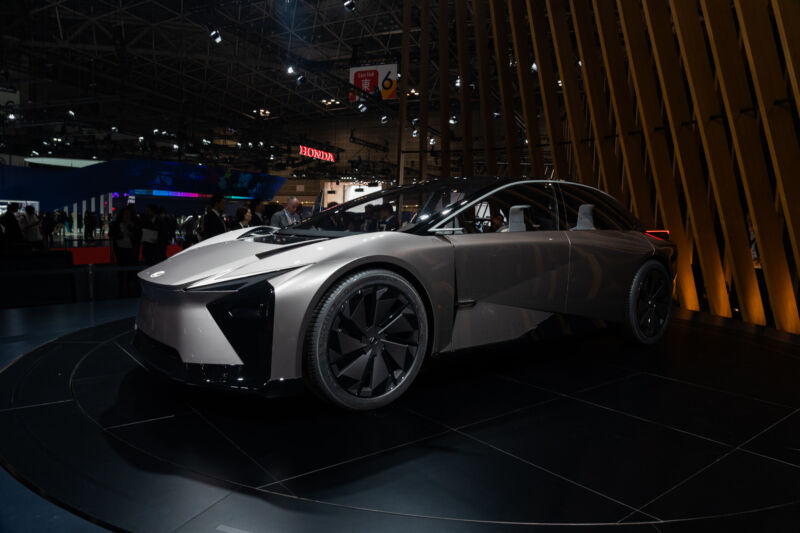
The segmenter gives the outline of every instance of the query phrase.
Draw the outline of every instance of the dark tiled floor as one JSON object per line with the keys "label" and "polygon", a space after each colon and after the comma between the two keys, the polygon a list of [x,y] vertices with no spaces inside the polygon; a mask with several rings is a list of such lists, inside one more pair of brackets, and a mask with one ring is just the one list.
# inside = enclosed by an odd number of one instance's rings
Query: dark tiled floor
{"label": "dark tiled floor", "polygon": [[636,507],[643,504],[723,454],[727,449],[723,446],[618,413],[569,399],[562,399],[468,428],[466,432],[479,440],[627,504]]}
{"label": "dark tiled floor", "polygon": [[398,513],[480,520],[527,522],[613,522],[632,510],[612,500],[519,460],[457,433],[447,434],[362,460],[291,480],[286,485],[297,494],[319,500]]}
{"label": "dark tiled floor", "polygon": [[[592,524],[592,529],[634,531],[794,531],[800,517],[800,451],[800,393],[791,387],[800,368],[795,345],[771,338],[758,345],[760,331],[737,332],[729,328],[676,321],[664,342],[650,348],[630,344],[612,330],[591,333],[583,327],[576,337],[511,343],[430,360],[407,396],[388,408],[368,413],[349,413],[327,407],[308,395],[271,399],[197,391],[171,385],[141,370],[123,350],[130,337],[130,319],[73,333],[27,355],[0,374],[0,457],[6,466],[55,501],[122,528],[151,531],[499,531],[563,531],[566,524]],[[15,497],[42,518],[36,522],[16,511],[0,517],[0,530],[81,530],[75,525],[93,526],[39,504],[26,489]],[[11,325],[7,346],[26,341],[24,329]]]}
{"label": "dark tiled floor", "polygon": [[718,392],[686,383],[647,374],[640,374],[578,394],[579,398],[608,408],[630,414],[731,445],[738,445],[791,412],[791,408],[773,404],[746,397]]}

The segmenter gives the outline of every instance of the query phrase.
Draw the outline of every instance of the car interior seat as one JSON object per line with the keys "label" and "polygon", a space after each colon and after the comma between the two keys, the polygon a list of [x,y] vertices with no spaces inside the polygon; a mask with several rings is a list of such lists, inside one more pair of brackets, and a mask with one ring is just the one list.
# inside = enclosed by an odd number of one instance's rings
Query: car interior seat
{"label": "car interior seat", "polygon": [[596,229],[594,223],[593,212],[594,204],[582,204],[579,208],[577,220],[576,224],[573,230],[592,230]]}
{"label": "car interior seat", "polygon": [[516,205],[511,207],[509,217],[508,232],[523,232],[527,230],[525,222],[525,210],[530,209],[531,205]]}

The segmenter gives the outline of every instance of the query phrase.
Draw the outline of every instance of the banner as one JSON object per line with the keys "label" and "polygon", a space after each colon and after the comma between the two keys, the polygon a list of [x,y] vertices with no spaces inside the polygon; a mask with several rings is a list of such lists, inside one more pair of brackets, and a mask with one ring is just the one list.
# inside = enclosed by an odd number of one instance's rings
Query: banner
{"label": "banner", "polygon": [[[386,64],[384,65],[375,65],[350,68],[350,83],[369,94],[379,95],[382,100],[390,100],[397,99],[397,64]],[[349,96],[350,103],[364,99],[363,94],[352,91]]]}

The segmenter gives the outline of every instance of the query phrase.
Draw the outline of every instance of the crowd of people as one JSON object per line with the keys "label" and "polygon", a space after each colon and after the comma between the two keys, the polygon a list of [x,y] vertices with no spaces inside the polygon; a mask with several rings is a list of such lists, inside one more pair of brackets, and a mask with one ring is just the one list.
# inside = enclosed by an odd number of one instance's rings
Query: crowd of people
{"label": "crowd of people", "polygon": [[39,250],[51,247],[56,239],[61,238],[75,237],[81,234],[84,242],[91,242],[106,235],[111,221],[111,215],[104,215],[91,211],[84,213],[75,213],[75,218],[69,213],[58,209],[41,213],[37,212],[33,205],[22,206],[17,202],[9,203],[6,211],[0,218],[0,248],[16,250]]}
{"label": "crowd of people", "polygon": [[7,210],[0,218],[0,247],[13,250],[36,249],[42,249],[46,238],[53,234],[54,227],[52,220],[48,221],[47,217],[43,218],[37,214],[34,206],[29,205],[21,210],[19,203],[13,202],[7,206]]}
{"label": "crowd of people", "polygon": [[0,248],[12,250],[40,250],[52,247],[54,239],[70,237],[77,240],[80,236],[85,244],[108,238],[112,262],[120,266],[151,265],[166,259],[168,245],[174,242],[186,248],[200,241],[231,230],[264,225],[287,227],[300,221],[302,208],[299,200],[292,195],[281,209],[277,204],[267,205],[260,199],[238,206],[233,217],[226,215],[227,199],[218,195],[211,198],[204,214],[196,214],[177,217],[155,204],[148,205],[143,213],[138,213],[134,205],[129,205],[116,211],[116,216],[102,215],[88,211],[75,217],[69,213],[58,210],[38,214],[34,207],[29,205],[22,208],[19,203],[10,203],[5,214],[0,217]]}

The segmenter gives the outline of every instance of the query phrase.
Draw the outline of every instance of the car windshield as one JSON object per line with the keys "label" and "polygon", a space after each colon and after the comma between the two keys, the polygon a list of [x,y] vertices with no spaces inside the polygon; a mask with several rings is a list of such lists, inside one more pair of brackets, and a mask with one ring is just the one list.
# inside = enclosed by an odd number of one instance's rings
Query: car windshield
{"label": "car windshield", "polygon": [[457,179],[427,182],[421,184],[394,188],[381,191],[332,207],[296,225],[283,229],[280,233],[332,232],[359,233],[381,231],[407,231],[440,215],[446,215],[450,209],[478,191],[496,182],[496,179],[479,178]]}

